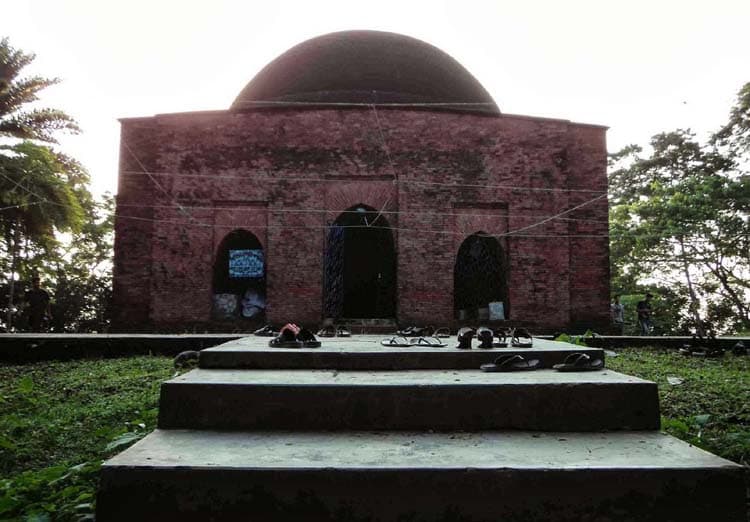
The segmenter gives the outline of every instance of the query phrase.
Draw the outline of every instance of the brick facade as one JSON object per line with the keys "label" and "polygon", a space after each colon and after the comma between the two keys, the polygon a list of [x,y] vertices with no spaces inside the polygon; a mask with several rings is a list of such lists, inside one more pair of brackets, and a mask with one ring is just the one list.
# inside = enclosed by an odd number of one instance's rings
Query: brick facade
{"label": "brick facade", "polygon": [[396,315],[400,324],[455,324],[453,272],[459,247],[469,235],[479,232],[497,236],[505,255],[509,319],[543,330],[602,325],[608,323],[609,267],[607,197],[602,197],[570,213],[518,233],[511,233],[607,193],[605,128],[552,119],[395,108],[288,108],[170,114],[123,120],[116,225],[114,285],[117,330],[158,330],[212,327],[213,265],[221,240],[235,228],[252,232],[262,244],[266,256],[267,320],[276,324],[292,321],[316,326],[323,318],[325,229],[344,211],[360,204],[379,210],[392,229],[397,259]]}

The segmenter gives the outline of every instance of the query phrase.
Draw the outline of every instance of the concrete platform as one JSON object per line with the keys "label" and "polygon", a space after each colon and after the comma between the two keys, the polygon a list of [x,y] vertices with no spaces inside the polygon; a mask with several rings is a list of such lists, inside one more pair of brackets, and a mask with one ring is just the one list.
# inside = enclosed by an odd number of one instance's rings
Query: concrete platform
{"label": "concrete platform", "polygon": [[111,334],[58,334],[36,333],[15,333],[11,334],[0,334],[0,362],[17,364],[47,360],[67,360],[85,358],[102,358],[141,355],[166,355],[173,356],[183,351],[203,349],[241,338],[239,334]]}
{"label": "concrete platform", "polygon": [[515,521],[590,522],[595,521],[684,522],[716,520],[735,522],[745,521],[744,468],[656,432],[582,433],[493,432],[476,433],[376,432],[237,432],[158,430],[103,465],[97,505],[97,520],[245,520],[284,521],[291,520],[340,521]]}
{"label": "concrete platform", "polygon": [[159,428],[229,429],[364,430],[485,430],[510,429],[560,431],[649,430],[659,429],[660,419],[656,384],[608,370],[595,372],[563,373],[552,370],[508,373],[486,373],[476,370],[353,371],[349,372],[317,370],[227,370],[197,369],[164,383],[161,389]]}
{"label": "concrete platform", "polygon": [[392,336],[372,335],[359,335],[348,338],[321,338],[322,347],[314,349],[290,349],[268,348],[269,337],[250,336],[228,342],[218,346],[202,350],[200,354],[200,368],[292,369],[382,370],[435,369],[478,369],[480,365],[494,361],[499,355],[517,353],[540,360],[543,366],[548,368],[563,361],[572,352],[583,352],[604,360],[604,351],[600,348],[578,347],[570,344],[534,338],[534,348],[508,348],[478,349],[476,339],[471,350],[458,350],[455,336],[442,340],[448,345],[443,348],[417,346],[409,347],[385,347],[380,344],[383,339]]}

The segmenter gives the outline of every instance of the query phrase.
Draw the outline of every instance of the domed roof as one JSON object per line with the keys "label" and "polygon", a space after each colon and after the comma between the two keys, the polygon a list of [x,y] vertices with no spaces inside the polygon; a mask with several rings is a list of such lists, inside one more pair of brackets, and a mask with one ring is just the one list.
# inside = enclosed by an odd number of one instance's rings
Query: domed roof
{"label": "domed roof", "polygon": [[428,108],[499,114],[499,110],[492,98],[477,80],[458,62],[436,47],[411,37],[393,33],[376,31],[343,31],[324,35],[306,41],[291,48],[264,67],[242,90],[231,106],[234,110],[282,105],[309,104],[324,106],[328,104],[355,105],[360,104],[421,106]]}

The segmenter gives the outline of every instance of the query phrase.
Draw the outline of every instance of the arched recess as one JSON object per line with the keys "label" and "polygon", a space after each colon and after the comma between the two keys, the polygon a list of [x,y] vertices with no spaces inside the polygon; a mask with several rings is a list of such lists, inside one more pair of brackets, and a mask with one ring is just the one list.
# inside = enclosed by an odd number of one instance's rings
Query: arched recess
{"label": "arched recess", "polygon": [[396,317],[396,257],[394,240],[388,221],[371,207],[361,204],[351,207],[339,215],[327,232],[324,266],[324,313],[326,317],[339,318],[385,318]]}
{"label": "arched recess", "polygon": [[489,307],[489,303],[502,302],[506,320],[509,316],[509,312],[506,259],[502,246],[498,239],[487,235],[481,231],[467,237],[459,248],[454,269],[454,308],[457,318],[477,318],[477,309]]}
{"label": "arched recess", "polygon": [[252,319],[261,319],[265,313],[266,293],[266,267],[264,251],[260,242],[253,233],[243,229],[236,229],[226,235],[217,249],[213,269],[213,313],[216,318],[227,319],[241,318]]}

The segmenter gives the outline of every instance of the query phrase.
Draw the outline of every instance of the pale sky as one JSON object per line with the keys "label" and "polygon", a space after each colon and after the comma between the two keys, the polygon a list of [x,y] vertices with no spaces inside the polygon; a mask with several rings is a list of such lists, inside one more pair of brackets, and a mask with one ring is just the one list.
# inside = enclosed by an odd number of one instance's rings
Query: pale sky
{"label": "pale sky", "polygon": [[399,32],[435,45],[463,64],[490,92],[502,112],[560,118],[609,126],[608,139],[610,152],[630,143],[645,144],[654,133],[688,127],[705,134],[723,123],[740,87],[750,79],[750,0],[691,1],[687,0],[428,1],[284,0],[279,1],[101,0],[4,0],[0,9],[0,36],[10,36],[12,46],[37,54],[37,60],[25,73],[62,78],[64,83],[42,92],[44,106],[63,109],[79,121],[85,133],[62,139],[61,149],[81,161],[91,173],[93,191],[116,191],[120,118],[199,110],[226,110],[237,94],[265,64],[292,46],[314,36],[340,30],[367,29]]}

